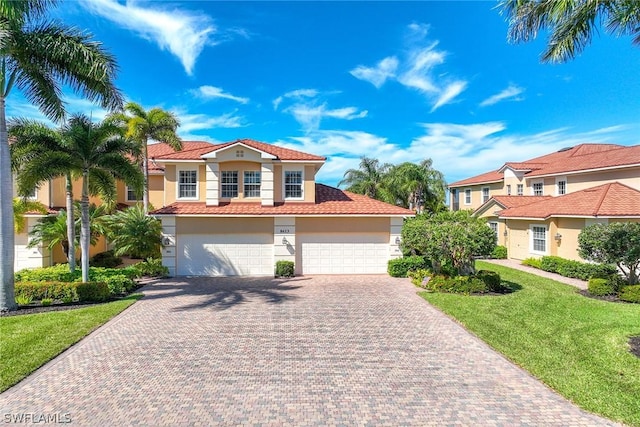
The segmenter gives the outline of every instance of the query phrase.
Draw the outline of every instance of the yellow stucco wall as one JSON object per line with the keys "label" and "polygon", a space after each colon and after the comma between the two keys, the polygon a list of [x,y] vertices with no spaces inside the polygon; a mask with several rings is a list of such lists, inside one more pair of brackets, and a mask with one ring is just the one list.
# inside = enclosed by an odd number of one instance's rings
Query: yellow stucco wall
{"label": "yellow stucco wall", "polygon": [[273,233],[274,227],[274,221],[273,217],[232,218],[194,218],[176,217],[176,233],[179,237],[180,234],[250,234]]}
{"label": "yellow stucco wall", "polygon": [[261,171],[261,163],[245,161],[230,161],[228,162],[224,162],[219,164],[220,171],[238,171],[238,197],[232,198],[220,198],[220,201],[225,202],[241,201],[246,202],[260,202],[260,198],[244,198],[244,171]]}
{"label": "yellow stucco wall", "polygon": [[390,221],[388,217],[383,218],[373,217],[344,218],[340,217],[329,218],[315,217],[307,218],[303,217],[296,217],[296,234],[301,233],[362,233],[366,232],[390,234]]}
{"label": "yellow stucco wall", "polygon": [[552,254],[568,259],[577,260],[582,260],[578,254],[578,236],[585,226],[585,218],[556,218],[555,220],[557,224],[557,231],[562,237],[558,243],[554,238],[555,233],[551,234],[552,246],[556,248],[556,252]]}
{"label": "yellow stucco wall", "polygon": [[567,186],[569,192],[573,192],[600,185],[616,181],[629,186],[638,190],[640,190],[640,167],[621,169],[611,171],[603,171],[584,174],[568,175],[567,177]]}
{"label": "yellow stucco wall", "polygon": [[[507,194],[501,181],[500,183],[483,184],[465,187],[461,187],[457,188],[458,192],[459,208],[461,210],[469,209],[474,210],[478,208],[483,204],[482,197],[482,188],[489,187],[489,199],[493,196]],[[471,204],[465,204],[465,190],[471,189]],[[452,199],[449,204],[453,203]]]}

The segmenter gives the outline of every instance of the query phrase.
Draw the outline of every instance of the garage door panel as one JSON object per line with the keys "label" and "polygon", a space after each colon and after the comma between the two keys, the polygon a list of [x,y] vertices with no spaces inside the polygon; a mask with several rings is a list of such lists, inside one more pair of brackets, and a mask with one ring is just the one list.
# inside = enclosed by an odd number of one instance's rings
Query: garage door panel
{"label": "garage door panel", "polygon": [[389,258],[389,236],[385,233],[344,233],[334,234],[329,233],[325,234],[303,234],[298,236],[298,250],[301,255],[297,258],[301,265],[301,274],[382,274],[386,272],[387,262]]}
{"label": "garage door panel", "polygon": [[212,276],[257,275],[273,275],[273,236],[266,234],[255,234],[253,235],[180,235],[177,244],[177,275]]}

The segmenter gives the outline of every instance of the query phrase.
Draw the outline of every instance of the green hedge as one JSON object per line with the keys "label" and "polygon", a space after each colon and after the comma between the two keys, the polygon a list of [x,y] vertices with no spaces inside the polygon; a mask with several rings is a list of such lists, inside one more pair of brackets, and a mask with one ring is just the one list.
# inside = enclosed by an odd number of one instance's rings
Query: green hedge
{"label": "green hedge", "polygon": [[[409,272],[408,275],[414,285],[436,292],[440,292],[470,294],[477,294],[489,292],[500,292],[504,290],[501,284],[501,279],[498,273],[491,271],[481,270],[474,276],[457,276],[451,277],[439,274],[435,275],[428,269],[421,269]],[[424,281],[428,276],[429,279],[425,284]]]}
{"label": "green hedge", "polygon": [[166,266],[162,265],[162,260],[157,258],[148,258],[147,260],[137,263],[131,266],[131,270],[132,269],[136,271],[137,277],[141,277],[145,276],[150,277],[169,277],[169,270]]}
{"label": "green hedge", "polygon": [[112,250],[111,251],[107,251],[97,254],[90,259],[90,265],[96,267],[114,268],[122,264],[122,258],[116,256]]}
{"label": "green hedge", "polygon": [[[543,256],[540,260],[540,269],[550,272],[559,274],[566,277],[582,279],[586,281],[593,277],[601,278],[617,274],[617,269],[614,265],[584,263],[579,261],[569,260],[555,256]],[[527,265],[536,266],[531,264],[525,264]]]}
{"label": "green hedge", "polygon": [[99,302],[107,300],[111,295],[107,284],[100,282],[16,282],[15,289],[16,298],[24,298],[33,301],[40,301],[44,299],[60,300],[66,302],[78,301],[83,302]]}
{"label": "green hedge", "polygon": [[640,303],[640,285],[627,285],[622,288],[619,295],[620,300],[628,302],[636,303]]}
{"label": "green hedge", "polygon": [[542,268],[541,263],[541,259],[537,258],[530,257],[525,259],[521,262],[522,265],[529,266],[534,268],[541,269]]}
{"label": "green hedge", "polygon": [[494,249],[492,253],[491,258],[496,259],[507,259],[507,248],[504,246],[497,245]]}
{"label": "green hedge", "polygon": [[414,285],[419,287],[423,287],[423,281],[425,278],[433,276],[433,272],[428,269],[420,269],[413,271],[409,271],[406,276],[409,277]]}
{"label": "green hedge", "polygon": [[597,296],[603,296],[616,294],[616,290],[610,280],[603,278],[591,278],[588,282],[588,290],[590,294]]}
{"label": "green hedge", "polygon": [[487,270],[478,270],[475,277],[483,281],[486,286],[488,291],[493,292],[497,292],[502,290],[503,288],[501,284],[501,278],[499,273],[493,271]]}
{"label": "green hedge", "polygon": [[404,257],[400,258],[392,259],[388,261],[388,274],[393,277],[407,277],[408,272],[428,268],[429,266],[423,257],[415,255],[413,256]]}
{"label": "green hedge", "polygon": [[77,283],[77,291],[78,297],[80,301],[95,302],[102,302],[108,300],[111,294],[109,288],[107,284],[102,282],[87,282],[83,283]]}

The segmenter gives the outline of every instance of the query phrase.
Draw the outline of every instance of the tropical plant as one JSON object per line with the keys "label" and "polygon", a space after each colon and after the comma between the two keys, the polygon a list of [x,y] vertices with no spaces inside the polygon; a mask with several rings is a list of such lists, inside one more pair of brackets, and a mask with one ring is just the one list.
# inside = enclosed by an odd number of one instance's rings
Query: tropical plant
{"label": "tropical plant", "polygon": [[392,166],[387,163],[382,164],[376,159],[366,157],[362,157],[358,169],[348,169],[344,174],[343,180],[339,182],[338,186],[346,185],[348,191],[365,195],[378,200],[381,196],[381,190],[383,186],[383,181],[385,175]]}
{"label": "tropical plant", "polygon": [[[119,127],[106,121],[95,124],[85,115],[74,115],[60,130],[60,139],[56,145],[52,144],[47,151],[43,151],[33,156],[21,166],[17,180],[19,189],[33,188],[42,182],[70,174],[79,176],[82,184],[82,192],[80,204],[81,217],[80,240],[83,282],[88,280],[90,233],[90,215],[89,194],[97,194],[104,200],[114,200],[116,196],[116,179],[120,179],[132,187],[140,188],[142,184],[142,173],[130,158],[139,153],[137,144],[125,138]],[[22,144],[17,140],[16,145]]]}
{"label": "tropical plant", "polygon": [[596,224],[589,226],[582,230],[578,237],[579,251],[580,256],[587,260],[607,264],[614,264],[622,271],[630,285],[636,284],[639,280],[640,256],[640,223],[624,222],[606,224]]}
{"label": "tropical plant", "polygon": [[419,213],[426,212],[440,212],[446,209],[445,202],[445,194],[446,186],[443,174],[432,168],[432,159],[425,159],[418,164],[405,162],[390,168],[383,181],[383,199],[388,202],[414,210]]}
{"label": "tropical plant", "polygon": [[563,1],[547,0],[500,0],[498,7],[503,15],[507,15],[509,22],[508,39],[513,42],[527,42],[536,38],[539,31],[546,30],[550,33],[547,46],[541,57],[542,62],[565,62],[573,58],[582,51],[591,41],[592,36],[599,24],[605,27],[607,32],[617,35],[632,35],[634,44],[640,44],[640,2],[636,0],[567,0]]}
{"label": "tropical plant", "polygon": [[33,201],[22,198],[14,198],[13,201],[14,225],[14,229],[15,233],[21,233],[25,231],[25,214],[30,213],[47,214],[48,212],[47,208],[43,204],[36,201]]}
{"label": "tropical plant", "polygon": [[49,118],[58,121],[64,118],[65,110],[60,87],[62,83],[91,101],[99,101],[104,108],[116,108],[122,106],[122,98],[113,81],[117,68],[115,58],[105,51],[99,43],[91,40],[91,36],[83,31],[46,20],[45,16],[56,0],[26,0],[18,1],[0,0],[0,259],[0,311],[17,310],[14,295],[14,245],[13,214],[12,209],[13,189],[6,117],[6,100],[15,86]]}
{"label": "tropical plant", "polygon": [[494,233],[486,224],[485,219],[472,216],[470,211],[462,210],[453,212],[447,211],[429,217],[422,215],[406,221],[402,230],[402,249],[406,252],[414,252],[422,255],[431,262],[434,272],[438,273],[449,268],[454,270],[454,274],[465,275],[471,275],[475,273],[475,256],[489,256],[496,246]]}
{"label": "tropical plant", "polygon": [[148,216],[141,205],[136,205],[115,213],[109,216],[105,219],[109,231],[108,234],[110,241],[114,247],[114,252],[116,256],[128,255],[134,258],[142,258],[159,257],[160,253],[162,229],[161,223],[158,219]]}
{"label": "tropical plant", "polygon": [[[33,228],[29,235],[32,237],[28,247],[33,247],[46,242],[48,250],[52,250],[59,244],[62,248],[64,253],[69,261],[72,257],[72,253],[79,244],[78,238],[80,235],[81,221],[79,213],[81,211],[79,202],[74,202],[75,208],[73,211],[75,218],[73,219],[74,229],[73,237],[75,240],[74,245],[70,243],[67,227],[68,221],[68,216],[66,211],[62,210],[55,216],[49,216],[41,219]],[[106,230],[104,220],[107,213],[106,207],[102,205],[98,206],[92,203],[89,207],[90,227],[90,243],[92,246],[96,244],[100,236],[106,235]]]}
{"label": "tropical plant", "polygon": [[176,131],[180,124],[175,115],[160,108],[153,108],[147,111],[137,103],[130,102],[124,105],[125,113],[113,113],[107,119],[126,127],[126,136],[137,142],[140,146],[142,157],[142,169],[144,173],[143,204],[144,212],[148,213],[149,209],[149,193],[148,184],[149,180],[148,171],[148,151],[147,147],[150,140],[160,141],[166,143],[176,151],[182,150],[182,140],[177,136]]}

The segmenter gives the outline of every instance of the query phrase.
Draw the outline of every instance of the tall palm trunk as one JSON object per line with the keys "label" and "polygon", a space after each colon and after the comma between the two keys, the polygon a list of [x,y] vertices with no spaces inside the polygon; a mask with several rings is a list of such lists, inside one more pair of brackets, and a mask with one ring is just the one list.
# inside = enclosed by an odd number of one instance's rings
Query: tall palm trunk
{"label": "tall palm trunk", "polygon": [[66,199],[67,221],[68,256],[69,267],[72,274],[75,270],[76,266],[76,259],[75,254],[76,250],[75,243],[75,222],[73,198],[72,179],[69,173],[66,177]]}
{"label": "tall palm trunk", "polygon": [[11,172],[11,162],[8,139],[5,110],[5,98],[0,96],[0,311],[8,311],[17,309],[17,305],[15,301],[14,282],[14,244],[15,238],[13,224],[13,182]]}
{"label": "tall palm trunk", "polygon": [[89,282],[89,257],[90,235],[89,197],[89,182],[88,171],[83,171],[81,204],[81,231],[80,236],[81,258],[82,280],[84,282]]}
{"label": "tall palm trunk", "polygon": [[144,176],[143,197],[143,207],[146,215],[149,211],[149,191],[148,184],[149,180],[148,169],[148,140],[145,140],[143,150],[143,172]]}

